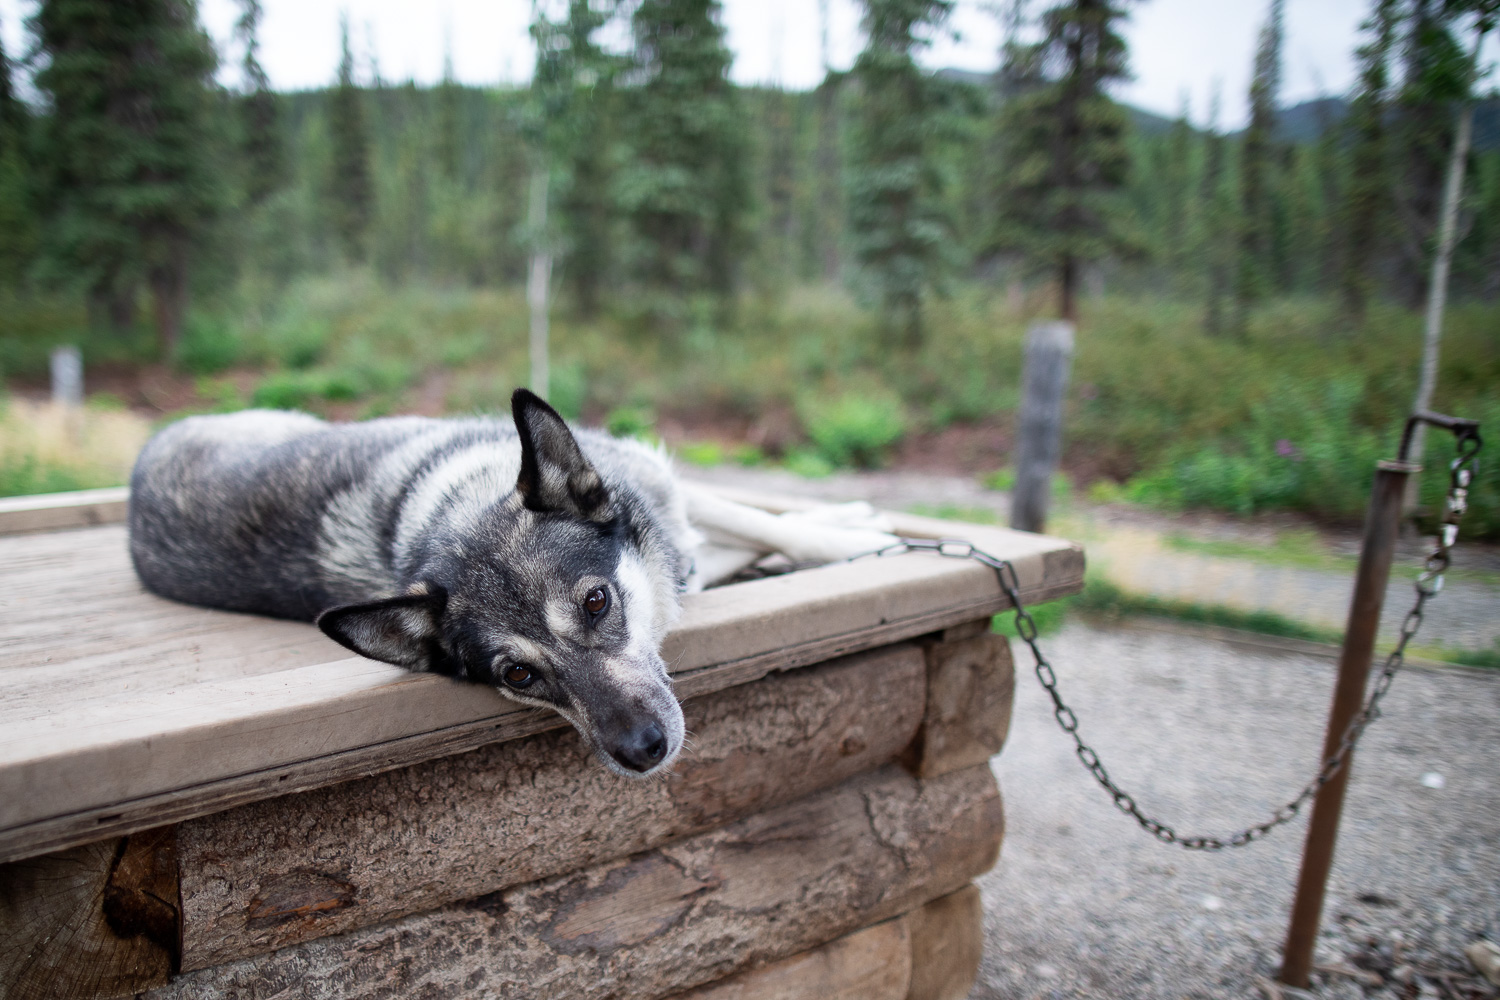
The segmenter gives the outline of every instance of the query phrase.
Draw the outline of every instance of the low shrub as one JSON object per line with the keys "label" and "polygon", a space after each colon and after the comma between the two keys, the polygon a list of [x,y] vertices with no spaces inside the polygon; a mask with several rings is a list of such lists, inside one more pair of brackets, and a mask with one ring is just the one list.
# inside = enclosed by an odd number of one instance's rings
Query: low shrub
{"label": "low shrub", "polygon": [[877,388],[866,392],[848,391],[829,399],[808,395],[798,405],[798,413],[805,431],[823,458],[833,466],[879,467],[886,450],[900,440],[907,428],[901,401],[892,394]]}

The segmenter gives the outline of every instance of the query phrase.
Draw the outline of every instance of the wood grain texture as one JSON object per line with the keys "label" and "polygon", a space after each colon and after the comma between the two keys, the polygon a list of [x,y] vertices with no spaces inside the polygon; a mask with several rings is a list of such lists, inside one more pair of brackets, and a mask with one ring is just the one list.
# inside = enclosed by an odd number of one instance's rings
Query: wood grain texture
{"label": "wood grain texture", "polygon": [[986,765],[921,783],[896,766],[868,772],[825,792],[638,855],[374,927],[183,975],[170,985],[144,994],[153,1000],[230,996],[245,1000],[298,997],[339,998],[595,998],[656,997],[702,985],[751,967],[797,954],[955,891],[994,863],[1003,833],[1003,814],[992,774]]}
{"label": "wood grain texture", "polygon": [[908,914],[905,919],[908,929],[911,954],[911,972],[906,1000],[962,1000],[969,995],[979,970],[983,949],[983,916],[981,896],[977,887],[971,884],[957,891],[934,900]]}
{"label": "wood grain texture", "polygon": [[867,927],[822,946],[675,996],[672,1000],[907,1000],[911,955],[906,919],[898,918]]}
{"label": "wood grain texture", "polygon": [[[190,607],[145,594],[130,568],[123,525],[0,538],[0,705],[0,862],[200,815],[279,793],[313,788],[560,726],[562,720],[518,707],[493,691],[351,658],[310,626]],[[921,635],[994,613],[1006,603],[991,572],[982,566],[925,554],[830,566],[692,595],[664,648],[680,698],[707,693],[773,673]],[[1011,545],[1028,602],[1049,599],[1082,586],[1082,552],[1059,540],[975,527],[991,550]],[[902,517],[903,529],[967,533],[969,526]]]}
{"label": "wood grain texture", "polygon": [[180,828],[183,913],[183,969],[199,968],[386,921],[629,855],[807,795],[895,759],[913,738],[922,717],[926,673],[922,651],[906,645],[777,676],[684,703],[693,748],[665,780],[623,781],[594,765],[573,730],[551,732],[299,795],[276,798],[184,823]]}
{"label": "wood grain texture", "polygon": [[0,866],[0,1000],[88,1000],[125,995],[164,983],[176,967],[178,940],[177,862],[172,828],[162,828]]}
{"label": "wood grain texture", "polygon": [[59,493],[0,498],[0,535],[42,531],[53,531],[123,522],[126,517],[129,490],[126,486]]}
{"label": "wood grain texture", "polygon": [[1009,644],[1006,637],[986,632],[971,637],[932,644],[927,647],[926,713],[918,739],[913,745],[911,762],[917,776],[930,777],[982,763],[1001,751],[1008,733],[1014,696],[1014,668]]}

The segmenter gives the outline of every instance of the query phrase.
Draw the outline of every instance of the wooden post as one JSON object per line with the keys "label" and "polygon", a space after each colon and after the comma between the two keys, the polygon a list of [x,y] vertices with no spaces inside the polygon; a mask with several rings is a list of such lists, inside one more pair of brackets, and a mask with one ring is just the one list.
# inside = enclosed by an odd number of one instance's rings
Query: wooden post
{"label": "wooden post", "polygon": [[70,345],[54,348],[50,356],[52,400],[55,405],[72,409],[81,406],[83,399],[83,371],[80,350],[75,346]]}
{"label": "wooden post", "polygon": [[1069,375],[1074,344],[1074,324],[1064,321],[1043,321],[1033,324],[1027,335],[1023,376],[1023,387],[1016,447],[1016,473],[1012,496],[1010,526],[1018,530],[1040,532],[1044,530],[1050,497],[1051,478],[1060,456],[1064,396]]}
{"label": "wooden post", "polygon": [[546,169],[537,169],[531,178],[528,226],[532,234],[533,248],[530,260],[527,287],[527,298],[530,314],[529,346],[530,366],[530,389],[545,400],[549,398],[548,296],[551,276],[552,258],[546,239],[546,226],[548,187],[548,175]]}

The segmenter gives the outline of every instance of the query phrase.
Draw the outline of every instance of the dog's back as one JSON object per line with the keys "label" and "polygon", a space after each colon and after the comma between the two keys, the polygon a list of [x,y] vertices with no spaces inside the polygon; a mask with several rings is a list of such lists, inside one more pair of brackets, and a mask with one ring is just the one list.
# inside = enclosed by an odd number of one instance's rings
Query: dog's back
{"label": "dog's back", "polygon": [[[411,417],[334,425],[304,414],[275,411],[248,411],[188,418],[163,430],[145,447],[132,474],[129,518],[132,559],[145,586],[166,597],[223,608],[310,620],[327,608],[389,596],[407,584],[408,570],[423,559],[423,547],[454,541],[441,528],[466,513],[493,506],[512,495],[521,463],[518,433],[510,423],[486,418],[440,420]],[[670,529],[687,530],[665,462],[638,445],[583,430],[577,441],[606,480]]]}

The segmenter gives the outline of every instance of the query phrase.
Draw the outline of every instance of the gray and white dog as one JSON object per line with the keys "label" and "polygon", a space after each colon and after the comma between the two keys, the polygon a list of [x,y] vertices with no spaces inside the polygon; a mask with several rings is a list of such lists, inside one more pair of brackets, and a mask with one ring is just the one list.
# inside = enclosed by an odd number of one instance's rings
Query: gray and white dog
{"label": "gray and white dog", "polygon": [[723,578],[770,551],[801,560],[829,562],[891,541],[869,509],[849,506],[779,518],[677,481],[664,453],[643,444],[581,429],[576,433],[534,393],[517,389],[512,401],[514,424],[487,418],[444,420],[408,417],[335,425],[301,413],[262,410],[185,419],[158,433],[143,449],[132,474],[129,510],[130,548],[137,574],[149,589],[168,598],[226,609],[311,621],[349,649],[374,659],[490,685],[519,702],[553,708],[570,721],[599,759],[621,775],[640,776],[667,768],[683,747],[685,722],[659,651],[679,612],[681,594]]}

